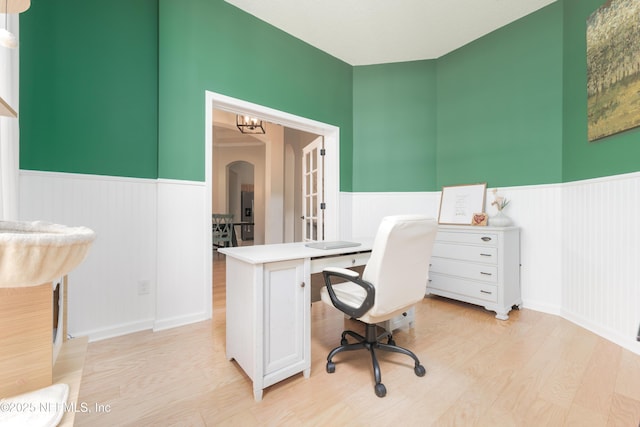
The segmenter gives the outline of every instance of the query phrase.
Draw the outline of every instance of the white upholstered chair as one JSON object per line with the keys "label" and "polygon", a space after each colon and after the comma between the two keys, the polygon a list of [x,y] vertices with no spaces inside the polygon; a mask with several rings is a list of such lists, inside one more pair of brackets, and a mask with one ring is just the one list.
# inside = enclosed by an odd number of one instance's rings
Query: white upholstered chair
{"label": "white upholstered chair", "polygon": [[[385,321],[403,313],[424,298],[428,277],[429,265],[437,228],[437,222],[431,218],[415,215],[388,216],[382,220],[375,238],[370,258],[361,277],[355,271],[338,268],[327,268],[323,271],[325,286],[321,291],[322,301],[337,308],[349,316],[365,323],[365,336],[349,330],[343,331],[340,346],[332,350],[328,355],[326,369],[328,373],[333,373],[335,369],[334,356],[343,351],[366,349],[371,353],[375,382],[374,390],[377,396],[382,397],[386,396],[386,388],[381,382],[381,374],[375,352],[379,350],[401,353],[411,357],[415,363],[414,371],[417,376],[424,376],[426,371],[414,353],[396,345],[391,334],[387,332],[377,335],[377,323]],[[357,343],[348,343],[347,336],[355,338]],[[386,338],[387,343],[380,342]]]}

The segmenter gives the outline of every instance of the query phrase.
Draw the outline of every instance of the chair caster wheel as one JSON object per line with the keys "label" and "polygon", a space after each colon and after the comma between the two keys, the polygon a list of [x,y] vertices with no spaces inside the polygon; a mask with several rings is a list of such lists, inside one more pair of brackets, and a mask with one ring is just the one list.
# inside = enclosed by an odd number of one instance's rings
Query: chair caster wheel
{"label": "chair caster wheel", "polygon": [[348,343],[348,342],[346,338],[342,338],[340,342],[340,345],[343,346],[347,345]]}
{"label": "chair caster wheel", "polygon": [[335,363],[328,361],[326,365],[326,372],[329,373],[334,373],[335,371]]}
{"label": "chair caster wheel", "polygon": [[375,393],[377,396],[381,398],[385,396],[386,394],[386,387],[381,383],[379,383],[375,385]]}
{"label": "chair caster wheel", "polygon": [[421,365],[416,365],[414,369],[415,374],[420,377],[424,376],[426,372],[426,369]]}

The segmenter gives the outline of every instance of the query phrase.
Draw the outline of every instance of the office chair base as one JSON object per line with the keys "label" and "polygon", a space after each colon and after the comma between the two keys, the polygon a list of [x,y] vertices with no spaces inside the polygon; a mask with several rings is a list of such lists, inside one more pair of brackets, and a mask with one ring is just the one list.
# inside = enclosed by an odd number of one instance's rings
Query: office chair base
{"label": "office chair base", "polygon": [[[341,352],[367,349],[371,354],[375,383],[374,390],[377,397],[384,397],[386,394],[386,387],[381,382],[381,371],[376,357],[375,350],[379,350],[404,354],[410,357],[414,360],[414,372],[417,376],[421,377],[426,374],[426,370],[414,353],[407,349],[397,346],[390,333],[385,332],[379,336],[376,335],[376,324],[366,324],[366,337],[349,330],[345,330],[342,334],[341,345],[333,349],[328,355],[327,360],[326,369],[327,373],[335,373],[335,364],[332,360],[335,355]],[[349,344],[347,339],[347,335],[355,338],[358,342]],[[387,343],[380,342],[383,338],[387,338]]]}

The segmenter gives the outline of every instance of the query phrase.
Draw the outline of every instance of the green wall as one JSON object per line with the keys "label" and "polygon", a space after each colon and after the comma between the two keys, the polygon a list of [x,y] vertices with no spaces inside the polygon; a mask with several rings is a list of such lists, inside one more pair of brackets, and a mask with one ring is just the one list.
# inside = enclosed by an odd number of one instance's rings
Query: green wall
{"label": "green wall", "polygon": [[434,189],[436,184],[436,61],[418,61],[402,63],[354,67],[354,90],[353,114],[354,126],[353,169],[353,186],[356,191],[426,191]]}
{"label": "green wall", "polygon": [[341,127],[341,191],[434,191],[445,185],[486,181],[491,187],[552,183],[639,171],[640,150],[638,128],[589,144],[586,134],[586,19],[604,0],[561,0],[436,60],[352,67],[219,0],[55,0],[32,0],[30,10],[20,15],[20,167],[26,169],[151,178],[204,180],[204,91],[209,90]]}
{"label": "green wall", "polygon": [[[400,191],[439,190],[442,186],[463,183],[486,182],[491,186],[513,186],[563,182],[640,171],[640,129],[633,129],[591,144],[587,141],[586,80],[586,20],[605,0],[560,0],[430,63],[437,67],[416,71],[416,63],[389,64],[354,68],[354,191]],[[432,129],[430,113],[436,111],[436,138],[426,130],[422,137],[402,129],[403,118],[419,115],[412,108],[420,108],[411,92],[402,91],[402,79],[417,92],[417,97],[432,93],[434,74],[436,79],[436,101],[423,102],[424,128]],[[384,144],[397,131],[397,144]],[[396,121],[383,121],[381,117],[394,115]],[[435,166],[430,156],[436,146]],[[423,159],[416,167],[416,159]]]}
{"label": "green wall", "polygon": [[443,57],[438,60],[438,119],[437,178],[438,186],[482,182],[487,182],[489,186],[510,186],[560,182],[562,175],[562,47],[560,42],[562,37],[561,5],[553,4],[537,12],[498,30]]}
{"label": "green wall", "polygon": [[20,16],[20,167],[24,169],[151,178],[157,178],[157,109],[158,103],[157,2],[153,0],[116,0],[105,2],[94,0],[32,0],[30,8]]}
{"label": "green wall", "polygon": [[340,127],[341,190],[351,190],[352,162],[352,67],[308,45],[220,0],[160,0],[160,48],[159,177],[196,180],[204,180],[204,123],[205,89]]}
{"label": "green wall", "polygon": [[205,90],[213,91],[341,127],[341,189],[351,189],[352,166],[352,67],[258,20],[221,0],[117,0],[106,2],[95,0],[33,0],[30,9],[21,16],[21,73],[20,84],[21,168],[26,169],[135,177],[204,180]]}
{"label": "green wall", "polygon": [[560,182],[562,178],[562,5],[554,4],[488,35],[436,60],[354,67],[354,104],[353,191],[435,191],[443,186],[463,183],[486,182],[491,186],[509,186]]}
{"label": "green wall", "polygon": [[602,0],[564,0],[564,40],[565,51],[563,67],[563,114],[564,118],[563,137],[563,175],[562,180],[566,182],[597,177],[640,171],[640,127],[590,143],[587,137],[586,46],[586,18],[606,2]]}

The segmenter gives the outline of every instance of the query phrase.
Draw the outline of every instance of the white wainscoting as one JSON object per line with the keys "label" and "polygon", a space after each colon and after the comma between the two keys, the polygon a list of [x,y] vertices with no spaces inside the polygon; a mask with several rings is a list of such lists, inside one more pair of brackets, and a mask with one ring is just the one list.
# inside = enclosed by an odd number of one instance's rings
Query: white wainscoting
{"label": "white wainscoting", "polygon": [[155,330],[170,328],[211,318],[212,314],[212,256],[210,202],[206,197],[206,184],[202,182],[158,180],[158,291]]}
{"label": "white wainscoting", "polygon": [[[572,183],[499,188],[499,193],[511,200],[505,211],[521,229],[521,288],[524,308],[559,315],[640,355],[640,344],[635,339],[640,321],[640,227],[638,217],[640,210],[640,172]],[[393,214],[416,213],[437,216],[440,192],[425,193],[341,193],[341,206],[351,208],[351,217],[344,210],[341,215],[342,222],[351,220],[351,228],[343,227],[344,238],[373,235],[382,217]],[[491,217],[496,211],[492,205],[493,193],[488,188],[485,209]]]}
{"label": "white wainscoting", "polygon": [[[135,179],[73,174],[27,171],[22,169],[20,176],[19,219],[24,220],[42,220],[69,225],[84,225],[94,230],[98,235],[85,261],[69,274],[68,311],[69,315],[68,332],[74,336],[89,336],[91,340],[96,340],[152,328],[154,323],[157,275],[156,250],[157,246],[156,219],[157,205],[155,180]],[[139,295],[138,287],[139,281],[148,281],[150,293]]]}
{"label": "white wainscoting", "polygon": [[[20,220],[40,219],[71,225],[87,225],[99,235],[85,262],[70,274],[69,330],[72,335],[87,335],[94,340],[151,328],[158,330],[211,318],[211,236],[205,183],[137,179],[27,171],[20,171]],[[640,344],[634,341],[640,320],[640,226],[636,215],[640,208],[640,172],[572,183],[500,188],[500,193],[512,201],[505,211],[521,229],[521,283],[524,308],[560,315],[640,355]],[[437,216],[440,192],[405,193],[340,193],[340,236],[345,239],[373,235],[383,217],[391,214],[418,213]],[[494,214],[492,193],[487,191],[486,212]],[[150,293],[139,295],[139,282],[149,281]]]}
{"label": "white wainscoting", "polygon": [[[521,279],[523,300],[526,307],[555,314],[561,314],[561,274],[560,249],[561,235],[560,196],[561,186],[555,185],[503,188],[499,189],[499,194],[505,196],[511,201],[505,211],[521,229]],[[374,235],[383,216],[399,214],[423,214],[437,218],[440,200],[440,192],[423,192],[395,193],[344,193],[341,200],[342,206],[350,206],[352,210],[351,224],[351,234],[345,238]],[[491,205],[493,195],[490,188],[486,196],[485,211],[492,215],[497,211]]]}
{"label": "white wainscoting", "polygon": [[[521,290],[524,307],[557,315],[561,313],[562,297],[562,269],[561,250],[562,236],[561,232],[562,222],[561,196],[562,188],[559,184],[547,185],[509,187],[499,188],[497,193],[508,198],[509,204],[503,211],[513,220],[515,225],[520,227],[521,253]],[[489,214],[489,225],[492,217],[497,211],[491,204],[495,198],[491,188],[487,192],[485,211]]]}
{"label": "white wainscoting", "polygon": [[[70,225],[83,225],[92,228],[98,234],[86,260],[69,275],[69,333],[76,336],[85,335],[93,341],[147,329],[160,330],[211,318],[211,226],[208,218],[204,183],[162,180],[154,180],[29,171],[22,170],[20,174],[20,220],[43,220]],[[140,292],[140,284],[147,284],[148,292]]]}
{"label": "white wainscoting", "polygon": [[[351,207],[351,215],[340,215],[341,219],[350,218],[351,225],[349,234],[344,234],[345,238],[372,236],[376,233],[378,227],[383,217],[390,215],[409,214],[421,214],[436,217],[438,213],[440,192],[391,192],[385,193],[367,192],[365,193],[343,193],[341,200],[341,208],[345,214],[345,207]],[[341,228],[341,232],[347,232]]]}
{"label": "white wainscoting", "polygon": [[562,257],[563,261],[562,292],[562,316],[640,355],[640,344],[635,339],[640,321],[640,173],[584,181],[564,184],[562,206]]}

